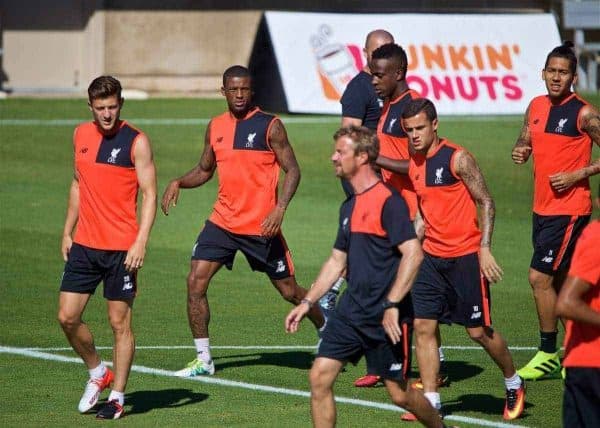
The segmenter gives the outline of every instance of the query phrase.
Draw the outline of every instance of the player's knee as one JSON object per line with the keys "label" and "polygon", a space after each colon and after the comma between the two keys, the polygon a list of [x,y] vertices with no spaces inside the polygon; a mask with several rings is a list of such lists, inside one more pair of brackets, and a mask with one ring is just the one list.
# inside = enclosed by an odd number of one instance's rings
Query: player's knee
{"label": "player's knee", "polygon": [[484,345],[488,340],[492,339],[493,334],[493,330],[485,327],[480,327],[478,328],[471,328],[467,329],[469,336],[474,342]]}
{"label": "player's knee", "polygon": [[552,287],[552,277],[532,269],[529,272],[528,279],[531,286],[534,291],[542,291],[548,289]]}
{"label": "player's knee", "polygon": [[208,284],[210,278],[206,275],[193,271],[188,274],[187,282],[188,290],[188,295],[195,295],[201,297],[205,295],[207,290]]}
{"label": "player's knee", "polygon": [[332,386],[330,382],[324,379],[329,379],[328,378],[323,371],[318,368],[313,366],[309,373],[309,381],[313,395],[316,394],[320,394],[330,390]]}
{"label": "player's knee", "polygon": [[402,391],[398,391],[391,395],[391,401],[396,405],[400,407],[404,408],[408,410],[412,410],[411,401],[410,403],[409,397],[407,393]]}
{"label": "player's knee", "polygon": [[283,299],[291,303],[298,304],[302,297],[300,291],[301,291],[299,286],[293,282],[285,280],[277,281],[276,287]]}
{"label": "player's knee", "polygon": [[60,325],[64,331],[76,329],[82,322],[80,316],[72,314],[62,310],[59,310],[57,318]]}

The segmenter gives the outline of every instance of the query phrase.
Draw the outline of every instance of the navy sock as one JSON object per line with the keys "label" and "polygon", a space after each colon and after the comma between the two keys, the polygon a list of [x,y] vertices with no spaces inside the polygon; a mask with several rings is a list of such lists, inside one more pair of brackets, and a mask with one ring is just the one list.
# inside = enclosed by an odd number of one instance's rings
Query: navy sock
{"label": "navy sock", "polygon": [[555,353],[557,350],[556,342],[557,344],[557,332],[546,332],[540,331],[540,348],[539,348],[542,352],[551,353]]}

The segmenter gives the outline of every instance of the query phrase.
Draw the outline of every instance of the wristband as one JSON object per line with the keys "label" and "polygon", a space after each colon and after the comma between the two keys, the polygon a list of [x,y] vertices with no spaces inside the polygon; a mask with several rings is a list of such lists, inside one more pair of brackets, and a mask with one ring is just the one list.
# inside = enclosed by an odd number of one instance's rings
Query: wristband
{"label": "wristband", "polygon": [[307,298],[303,298],[300,302],[300,304],[305,303],[308,305],[308,306],[310,310],[313,306],[313,302],[312,302],[308,299]]}

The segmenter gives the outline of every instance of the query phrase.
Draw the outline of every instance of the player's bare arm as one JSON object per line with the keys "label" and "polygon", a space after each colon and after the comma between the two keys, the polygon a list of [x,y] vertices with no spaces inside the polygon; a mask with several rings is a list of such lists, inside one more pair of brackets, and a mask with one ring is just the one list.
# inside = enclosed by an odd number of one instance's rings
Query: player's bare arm
{"label": "player's bare arm", "polygon": [[270,128],[269,137],[269,143],[274,153],[279,164],[285,173],[283,184],[276,207],[270,212],[262,223],[263,235],[270,238],[279,232],[287,206],[296,192],[301,176],[300,169],[292,147],[288,139],[286,131],[280,120],[276,119]]}
{"label": "player's bare arm", "polygon": [[214,174],[216,167],[216,158],[210,140],[210,131],[211,125],[209,122],[205,135],[205,145],[198,164],[192,169],[182,176],[171,181],[167,186],[162,197],[161,208],[164,214],[167,215],[171,206],[176,206],[178,200],[180,188],[193,188],[198,187],[210,180]]}
{"label": "player's bare arm", "polygon": [[413,224],[417,238],[420,242],[422,242],[424,238],[425,230],[425,225],[424,220],[421,214],[420,210],[417,210]]}
{"label": "player's bare arm", "polygon": [[479,209],[479,222],[482,235],[480,246],[480,263],[482,272],[490,282],[496,282],[502,279],[503,271],[496,262],[491,252],[491,243],[494,225],[495,215],[495,203],[489,192],[483,176],[473,156],[465,150],[461,150],[454,156],[454,169],[457,175],[461,177],[463,181],[477,205]]}
{"label": "player's bare arm", "polygon": [[347,253],[333,248],[331,255],[323,265],[317,278],[301,303],[289,312],[285,320],[285,328],[287,332],[293,333],[297,331],[300,323],[313,305],[330,289],[332,285],[342,274],[346,268],[347,260]]}
{"label": "player's bare arm", "polygon": [[[72,237],[72,233],[78,221],[79,207],[79,175],[75,163],[75,155],[73,161],[74,174],[70,189],[67,210],[63,232],[63,236],[61,246],[61,251],[64,261],[66,262],[73,243]],[[74,135],[73,140],[73,148],[75,148]]]}
{"label": "player's bare arm", "polygon": [[376,165],[382,168],[395,173],[400,174],[407,174],[409,167],[409,160],[402,160],[394,159],[387,157],[379,155],[376,161]]}
{"label": "player's bare arm", "polygon": [[584,296],[590,291],[591,284],[580,278],[572,276],[568,276],[562,287],[557,300],[556,309],[557,316],[600,327],[600,312],[594,311],[584,300]]}
{"label": "player's bare arm", "polygon": [[144,261],[148,239],[155,219],[157,206],[157,193],[156,172],[151,145],[146,135],[140,134],[136,141],[134,149],[134,158],[136,174],[142,198],[138,233],[134,242],[127,252],[126,258],[124,263],[127,270],[134,271],[142,267]]}
{"label": "player's bare arm", "polygon": [[512,153],[512,159],[515,164],[522,164],[526,162],[531,154],[532,148],[530,132],[529,125],[529,106],[524,116],[524,122],[518,138],[513,148]]}
{"label": "player's bare arm", "polygon": [[[600,159],[597,159],[589,165],[576,171],[556,173],[549,177],[551,185],[557,192],[562,192],[570,188],[578,182],[586,178],[600,173]],[[595,144],[600,147],[600,114],[597,109],[589,104],[581,109],[581,129],[587,133]]]}
{"label": "player's bare arm", "polygon": [[[423,259],[423,254],[421,245],[418,239],[411,239],[398,245],[398,249],[402,255],[395,281],[389,291],[387,297],[390,302],[400,302],[410,290],[416,278],[418,271]],[[394,344],[398,343],[401,339],[402,334],[398,321],[400,316],[398,307],[392,307],[385,310],[383,316],[382,324],[387,335]]]}

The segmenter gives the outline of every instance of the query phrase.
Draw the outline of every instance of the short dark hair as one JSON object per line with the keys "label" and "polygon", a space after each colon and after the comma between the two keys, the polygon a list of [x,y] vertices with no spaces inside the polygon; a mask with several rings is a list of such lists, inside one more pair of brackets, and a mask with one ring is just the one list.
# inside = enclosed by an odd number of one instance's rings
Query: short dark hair
{"label": "short dark hair", "polygon": [[248,68],[240,65],[235,65],[226,69],[223,75],[223,87],[225,87],[227,79],[233,77],[245,78],[246,77],[251,78],[251,74]]}
{"label": "short dark hair", "polygon": [[381,46],[373,51],[372,56],[372,60],[380,59],[384,59],[391,60],[397,63],[397,64],[404,74],[406,73],[408,65],[407,55],[403,48],[397,44],[393,43],[389,43]]}
{"label": "short dark hair", "polygon": [[337,130],[333,137],[334,141],[336,141],[340,138],[346,136],[350,138],[353,142],[354,150],[355,155],[362,153],[367,153],[369,162],[371,165],[375,165],[375,162],[379,154],[379,141],[375,132],[372,130],[363,126],[356,126],[352,125],[347,127],[343,127]]}
{"label": "short dark hair", "polygon": [[415,116],[421,112],[425,112],[427,118],[430,121],[437,119],[437,112],[435,106],[432,101],[426,98],[417,98],[409,101],[406,105],[401,115],[402,119],[406,119]]}
{"label": "short dark hair", "polygon": [[88,88],[88,97],[90,102],[96,99],[103,99],[112,96],[116,95],[119,100],[121,100],[121,94],[122,90],[121,83],[117,79],[112,76],[104,75],[96,78],[91,82]]}
{"label": "short dark hair", "polygon": [[563,44],[554,48],[547,56],[545,64],[544,69],[547,67],[549,62],[551,58],[563,58],[569,60],[569,68],[571,73],[576,75],[577,71],[577,65],[578,61],[574,51],[574,46],[573,42],[567,40],[563,42]]}

